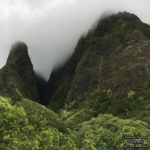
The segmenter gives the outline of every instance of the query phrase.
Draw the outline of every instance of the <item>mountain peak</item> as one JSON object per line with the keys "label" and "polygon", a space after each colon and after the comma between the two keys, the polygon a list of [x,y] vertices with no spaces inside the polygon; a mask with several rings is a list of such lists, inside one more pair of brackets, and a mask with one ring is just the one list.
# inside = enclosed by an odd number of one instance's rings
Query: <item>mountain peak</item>
{"label": "mountain peak", "polygon": [[97,26],[88,33],[87,36],[81,38],[77,45],[73,54],[71,58],[64,66],[64,67],[57,71],[53,71],[51,76],[49,80],[49,106],[52,108],[57,110],[62,107],[66,104],[70,103],[78,97],[84,93],[89,93],[95,90],[107,90],[111,89],[114,97],[122,97],[126,96],[128,92],[133,91],[141,95],[149,86],[150,78],[149,64],[150,52],[149,54],[150,46],[150,26],[144,23],[136,16],[127,12],[123,12],[106,17],[101,19],[97,24]]}
{"label": "mountain peak", "polygon": [[10,52],[11,50],[11,52],[20,51],[27,51],[28,47],[27,46],[24,42],[20,41],[17,42],[12,45]]}
{"label": "mountain peak", "polygon": [[28,49],[27,45],[23,42],[16,42],[16,43],[12,45],[7,61],[6,65],[0,70],[0,77],[4,80],[0,80],[0,88],[1,94],[2,92],[4,96],[11,96],[16,94],[16,90],[20,92],[23,96],[23,97],[31,99],[37,101],[39,101],[39,97],[37,89],[35,73],[34,72],[32,63],[28,54]]}
{"label": "mountain peak", "polygon": [[26,60],[28,63],[30,60],[30,58],[28,54],[28,49],[27,45],[23,42],[17,42],[13,44],[10,50],[10,51],[7,61],[7,65],[9,64],[13,64],[17,65],[19,63],[20,65],[20,62],[25,63],[24,61]]}

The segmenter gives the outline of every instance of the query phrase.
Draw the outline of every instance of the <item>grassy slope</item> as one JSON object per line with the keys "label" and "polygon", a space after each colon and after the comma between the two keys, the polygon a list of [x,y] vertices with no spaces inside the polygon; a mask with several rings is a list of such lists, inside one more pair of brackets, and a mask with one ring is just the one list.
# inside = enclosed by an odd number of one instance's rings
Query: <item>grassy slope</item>
{"label": "grassy slope", "polygon": [[64,125],[62,121],[58,118],[57,114],[52,111],[48,109],[44,106],[32,101],[27,99],[23,99],[23,100],[17,102],[16,105],[17,106],[23,107],[28,117],[29,122],[35,127],[38,128],[45,128],[50,126],[58,129],[61,131],[65,131],[66,130]]}

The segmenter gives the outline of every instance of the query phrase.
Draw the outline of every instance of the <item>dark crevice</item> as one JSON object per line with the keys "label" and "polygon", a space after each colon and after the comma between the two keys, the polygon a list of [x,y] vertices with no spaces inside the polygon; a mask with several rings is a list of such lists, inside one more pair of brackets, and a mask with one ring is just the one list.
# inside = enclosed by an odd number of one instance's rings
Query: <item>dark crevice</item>
{"label": "dark crevice", "polygon": [[47,106],[47,103],[44,97],[45,97],[45,92],[47,88],[47,81],[38,73],[35,74],[36,78],[36,82],[39,95],[40,99],[40,104]]}

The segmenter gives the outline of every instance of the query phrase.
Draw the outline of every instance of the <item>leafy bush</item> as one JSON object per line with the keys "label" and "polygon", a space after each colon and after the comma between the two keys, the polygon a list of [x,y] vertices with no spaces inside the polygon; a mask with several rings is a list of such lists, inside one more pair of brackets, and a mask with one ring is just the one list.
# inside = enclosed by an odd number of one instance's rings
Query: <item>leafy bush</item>
{"label": "leafy bush", "polygon": [[58,115],[49,109],[48,109],[44,106],[32,101],[27,99],[23,99],[23,100],[16,103],[17,106],[19,106],[23,107],[28,117],[29,121],[34,127],[39,129],[49,127],[49,126],[52,127],[59,129],[60,131],[64,131],[66,130],[64,124],[58,117]]}
{"label": "leafy bush", "polygon": [[129,93],[128,91],[128,98],[133,98],[135,94],[135,92],[134,91],[130,91]]}
{"label": "leafy bush", "polygon": [[[32,106],[27,109],[27,105],[26,108],[25,106],[26,112],[23,107],[14,105],[15,106],[10,105],[11,100],[6,98],[0,97],[0,149],[3,150],[44,150],[68,150],[72,149],[73,150],[78,150],[76,149],[76,145],[75,143],[70,136],[66,134],[61,132],[57,129],[53,127],[51,127],[52,123],[48,124],[48,122],[53,122],[52,118],[47,118],[43,116],[44,123],[42,122],[41,124],[42,118],[38,119],[32,114],[33,115],[29,114],[30,110],[33,106],[36,107],[36,104],[31,102],[31,104],[29,100],[23,100],[22,104],[26,101],[28,106]],[[49,110],[46,112],[46,108],[41,106],[40,110],[45,112],[49,115],[57,115],[55,114]],[[38,114],[36,114],[40,106],[41,105],[37,104],[37,110],[34,115],[39,115],[39,117],[42,117]],[[38,123],[39,127],[38,128],[36,124],[38,120],[40,122]],[[58,120],[54,120],[61,125],[62,125]],[[35,110],[35,108],[34,108],[31,110]],[[33,114],[34,112],[31,111]],[[18,103],[21,104],[21,102]],[[33,121],[32,119],[33,116]],[[33,122],[30,121],[32,120]]]}
{"label": "leafy bush", "polygon": [[92,116],[87,110],[82,109],[80,110],[76,110],[70,117],[65,120],[65,122],[66,126],[72,129],[77,128],[78,128],[78,124],[79,124],[87,120],[90,120]]}
{"label": "leafy bush", "polygon": [[[97,118],[93,118],[89,121],[85,122],[84,121],[81,125],[80,133],[83,134],[84,137],[82,143],[82,149],[85,150],[97,149],[98,150],[104,149],[105,150],[122,150],[122,146],[125,144],[127,144],[127,140],[123,137],[126,136],[134,136],[138,135],[143,136],[150,136],[150,130],[148,124],[139,120],[135,121],[128,119],[121,119],[117,117],[115,117],[109,114],[103,114],[105,115],[100,114]],[[148,140],[143,141],[149,146],[150,146],[150,144]]]}

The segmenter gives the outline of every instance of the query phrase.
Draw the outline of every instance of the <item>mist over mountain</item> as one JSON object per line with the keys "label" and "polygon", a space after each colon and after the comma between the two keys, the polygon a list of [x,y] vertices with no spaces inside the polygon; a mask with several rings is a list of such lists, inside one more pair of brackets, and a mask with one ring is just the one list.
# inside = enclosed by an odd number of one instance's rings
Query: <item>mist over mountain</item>
{"label": "mist over mountain", "polygon": [[[70,58],[65,61],[56,60],[55,67],[49,77],[48,83],[43,77],[48,71],[44,72],[46,67],[51,68],[52,64],[47,62],[47,66],[39,70],[33,68],[32,60],[29,51],[32,52],[32,46],[28,52],[28,43],[19,41],[11,46],[6,63],[0,70],[0,149],[23,150],[27,149],[32,150],[109,150],[121,150],[124,148],[132,147],[136,148],[139,147],[150,148],[150,25],[141,21],[139,17],[134,14],[126,12],[115,13],[111,15],[107,12],[101,16],[100,20],[94,23],[92,27],[87,33],[80,37],[72,54],[68,51],[64,57],[61,52],[59,54],[63,60],[70,54]],[[42,67],[43,63],[42,60],[46,59],[46,55],[50,60],[49,53],[42,51],[38,52],[39,49],[43,50],[39,43],[32,37],[37,36],[36,32],[34,36],[30,35],[35,43],[37,49],[36,53],[31,53],[38,57],[37,64]],[[29,6],[35,11],[39,4],[43,4],[42,1],[38,1]],[[45,34],[41,43],[48,38]],[[64,41],[61,43],[58,39],[57,46],[59,47]],[[130,143],[127,137],[135,140]],[[50,45],[46,41],[44,44]],[[25,1],[27,4],[31,1]],[[140,144],[139,137],[142,140]],[[42,32],[40,29],[37,32]]]}
{"label": "mist over mountain", "polygon": [[34,72],[32,63],[28,54],[28,48],[26,44],[22,42],[17,42],[12,45],[12,46],[8,57],[5,66],[1,69],[0,70],[0,94],[7,97],[12,97],[15,99],[21,99],[17,97],[23,97],[31,99],[35,101],[40,102],[36,81],[35,74]]}
{"label": "mist over mountain", "polygon": [[126,0],[128,1],[118,0],[113,1],[111,0],[48,0],[10,0],[0,0],[0,10],[1,14],[0,19],[0,30],[1,34],[0,41],[0,64],[1,68],[5,63],[9,52],[10,45],[15,42],[19,40],[24,41],[28,46],[29,50],[29,54],[32,60],[34,68],[39,72],[47,79],[49,78],[49,75],[53,67],[62,64],[72,53],[77,42],[81,35],[88,32],[91,27],[101,15],[105,12],[116,12],[125,10],[136,14],[143,22],[150,23],[150,12],[149,8],[150,2],[147,0]]}
{"label": "mist over mountain", "polygon": [[78,99],[79,96],[89,93],[95,90],[99,91],[104,89],[112,91],[114,97],[123,97],[127,96],[127,92],[134,91],[138,94],[143,94],[149,87],[150,78],[149,77],[149,62],[150,54],[149,56],[150,44],[150,26],[142,22],[136,15],[124,12],[105,17],[99,21],[95,28],[89,32],[86,36],[81,38],[78,43],[72,56],[65,65],[58,69],[53,71],[48,82],[49,89],[48,94],[50,105],[49,105],[52,109],[56,108],[56,110],[70,103],[75,99]]}

